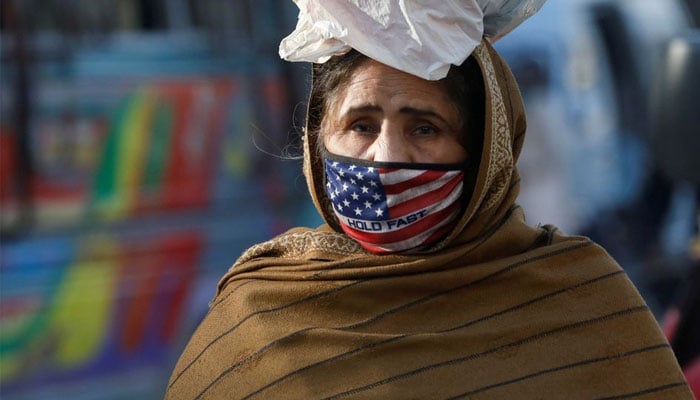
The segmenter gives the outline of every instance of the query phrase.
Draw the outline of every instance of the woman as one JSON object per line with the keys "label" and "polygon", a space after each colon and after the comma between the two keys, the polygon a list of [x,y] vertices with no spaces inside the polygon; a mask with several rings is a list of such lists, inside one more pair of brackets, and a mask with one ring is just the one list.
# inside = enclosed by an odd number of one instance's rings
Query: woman
{"label": "woman", "polygon": [[209,312],[190,341],[171,376],[166,397],[170,399],[326,399],[347,398],[414,399],[475,398],[692,398],[673,354],[647,306],[619,266],[599,247],[586,238],[565,236],[551,226],[531,227],[524,222],[523,212],[515,203],[520,184],[515,164],[526,132],[523,104],[511,72],[486,39],[460,67],[453,67],[445,79],[431,82],[385,65],[353,51],[314,66],[304,142],[304,170],[314,203],[327,223],[316,229],[298,228],[247,250],[221,280]]}
{"label": "woman", "polygon": [[[514,203],[520,186],[515,163],[524,138],[525,120],[520,95],[510,71],[486,39],[460,68],[453,67],[445,80],[425,81],[353,52],[314,66],[304,143],[304,170],[314,202],[328,224],[315,229],[297,228],[245,252],[222,279],[211,308],[182,355],[170,379],[166,399],[271,399],[361,398],[404,399],[481,398],[629,398],[693,399],[673,354],[647,306],[619,266],[602,249],[584,237],[565,236],[551,226],[531,227],[525,224],[522,210]],[[397,185],[408,185],[426,205],[403,209]],[[429,177],[442,183],[428,190],[404,175]],[[400,233],[404,226],[415,226],[410,234]],[[390,211],[390,219],[377,215]]]}

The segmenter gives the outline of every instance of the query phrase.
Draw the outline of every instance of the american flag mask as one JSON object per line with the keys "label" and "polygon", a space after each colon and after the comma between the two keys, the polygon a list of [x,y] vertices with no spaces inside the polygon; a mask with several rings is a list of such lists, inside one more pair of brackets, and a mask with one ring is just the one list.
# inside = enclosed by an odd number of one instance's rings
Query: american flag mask
{"label": "american flag mask", "polygon": [[345,233],[359,242],[362,247],[374,253],[391,253],[421,250],[443,238],[452,227],[461,210],[465,164],[430,164],[380,163],[343,157],[327,154],[325,159],[326,189],[340,224]]}

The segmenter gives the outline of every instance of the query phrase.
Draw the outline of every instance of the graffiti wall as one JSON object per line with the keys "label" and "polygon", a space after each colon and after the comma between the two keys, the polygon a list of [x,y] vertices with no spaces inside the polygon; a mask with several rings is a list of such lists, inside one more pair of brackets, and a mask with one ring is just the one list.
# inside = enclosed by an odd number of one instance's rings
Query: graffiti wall
{"label": "graffiti wall", "polygon": [[[160,398],[175,362],[190,335],[207,310],[218,280],[245,248],[294,226],[309,207],[299,163],[271,158],[263,147],[281,149],[288,140],[294,101],[287,72],[280,65],[247,53],[243,63],[240,55],[208,49],[199,41],[170,35],[166,37],[120,39],[117,44],[89,49],[32,71],[32,112],[26,137],[19,135],[11,100],[1,107],[0,220],[3,232],[0,254],[0,396],[4,399],[147,399]],[[12,100],[11,80],[2,80],[2,98]],[[30,160],[23,160],[22,141],[28,142]]]}
{"label": "graffiti wall", "polygon": [[[30,241],[9,249],[3,253],[2,343],[0,342],[3,397],[11,398],[15,393],[34,394],[38,397],[47,390],[61,394],[60,398],[70,398],[71,393],[79,392],[91,379],[110,376],[120,382],[119,375],[145,369],[151,379],[163,380],[155,371],[170,362],[172,349],[178,346],[187,312],[186,307],[191,300],[196,280],[195,264],[202,254],[203,238],[194,231],[178,233],[142,238],[136,243],[110,235],[99,237]],[[152,390],[142,382],[131,380],[132,384],[141,385],[145,394]],[[108,392],[116,389],[108,385],[102,388]]]}

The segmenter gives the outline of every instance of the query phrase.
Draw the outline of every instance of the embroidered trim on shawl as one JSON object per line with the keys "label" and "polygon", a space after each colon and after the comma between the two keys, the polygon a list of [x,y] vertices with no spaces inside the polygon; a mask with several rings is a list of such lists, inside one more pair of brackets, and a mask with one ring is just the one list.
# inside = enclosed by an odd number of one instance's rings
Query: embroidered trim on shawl
{"label": "embroidered trim on shawl", "polygon": [[492,152],[487,172],[486,183],[487,191],[482,193],[480,201],[487,201],[481,207],[479,213],[483,213],[496,205],[508,189],[514,162],[511,145],[512,135],[506,116],[506,110],[491,57],[485,45],[481,44],[475,50],[476,55],[482,60],[483,73],[485,77],[485,83],[491,98],[491,111],[492,125],[491,146]]}
{"label": "embroidered trim on shawl", "polygon": [[255,258],[266,256],[271,256],[287,258],[294,258],[302,256],[312,251],[321,251],[344,255],[354,254],[363,251],[356,241],[345,235],[333,232],[319,232],[310,230],[302,233],[296,232],[291,232],[283,234],[273,239],[253,246],[244,252],[235,263],[233,267],[240,264]]}

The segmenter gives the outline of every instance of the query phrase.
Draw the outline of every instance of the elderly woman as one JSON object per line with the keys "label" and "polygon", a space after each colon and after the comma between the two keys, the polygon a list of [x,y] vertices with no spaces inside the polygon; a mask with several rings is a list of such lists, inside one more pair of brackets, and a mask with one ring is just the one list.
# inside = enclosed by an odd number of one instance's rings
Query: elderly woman
{"label": "elderly woman", "polygon": [[166,395],[168,399],[309,399],[324,398],[430,399],[617,398],[693,399],[671,349],[645,303],[622,270],[604,250],[586,238],[565,236],[552,226],[530,227],[515,202],[520,182],[515,164],[524,139],[525,121],[522,101],[512,74],[487,39],[482,41],[467,60],[439,80],[426,80],[391,67],[353,50],[314,67],[304,141],[304,170],[314,203],[327,223],[317,229],[297,228],[245,252],[220,282],[209,312],[191,339],[173,372]]}

